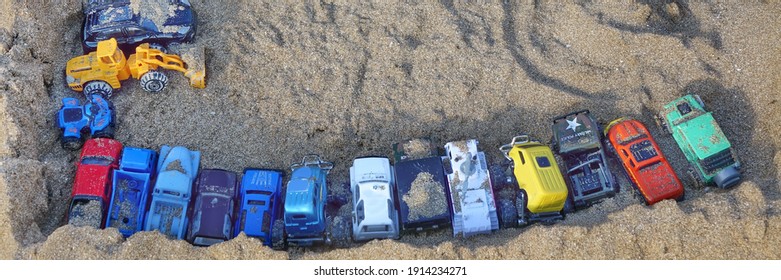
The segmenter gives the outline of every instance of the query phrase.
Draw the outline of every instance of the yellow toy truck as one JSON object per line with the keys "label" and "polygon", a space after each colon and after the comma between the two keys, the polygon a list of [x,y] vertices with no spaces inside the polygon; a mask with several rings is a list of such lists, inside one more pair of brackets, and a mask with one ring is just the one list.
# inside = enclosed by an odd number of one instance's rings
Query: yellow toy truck
{"label": "yellow toy truck", "polygon": [[96,51],[69,60],[66,66],[66,81],[69,87],[75,91],[82,92],[87,96],[97,93],[110,98],[114,89],[119,89],[121,86],[120,82],[132,77],[140,80],[141,87],[146,91],[153,93],[163,91],[168,81],[168,77],[157,69],[162,68],[182,72],[190,81],[191,86],[198,88],[205,88],[205,69],[195,70],[188,70],[186,65],[178,55],[167,54],[157,49],[151,48],[147,43],[137,46],[135,54],[131,54],[126,60],[124,53],[118,47],[116,39],[111,39],[98,42]]}
{"label": "yellow toy truck", "polygon": [[563,218],[563,212],[568,211],[571,206],[568,196],[568,189],[551,149],[547,146],[536,141],[531,141],[528,135],[521,135],[513,138],[511,143],[501,146],[500,150],[511,163],[512,176],[507,176],[506,180],[514,190],[514,199],[507,197],[499,198],[503,221],[505,227],[524,226],[532,222],[551,223],[556,220]]}

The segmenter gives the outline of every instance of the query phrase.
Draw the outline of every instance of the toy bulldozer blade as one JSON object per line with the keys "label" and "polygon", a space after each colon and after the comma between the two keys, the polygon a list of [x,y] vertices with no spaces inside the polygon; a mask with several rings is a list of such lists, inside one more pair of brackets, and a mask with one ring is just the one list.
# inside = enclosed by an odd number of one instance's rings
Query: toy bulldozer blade
{"label": "toy bulldozer blade", "polygon": [[205,83],[205,70],[199,71],[192,70],[188,70],[184,75],[190,79],[190,84],[192,87],[201,89],[205,88],[206,84]]}

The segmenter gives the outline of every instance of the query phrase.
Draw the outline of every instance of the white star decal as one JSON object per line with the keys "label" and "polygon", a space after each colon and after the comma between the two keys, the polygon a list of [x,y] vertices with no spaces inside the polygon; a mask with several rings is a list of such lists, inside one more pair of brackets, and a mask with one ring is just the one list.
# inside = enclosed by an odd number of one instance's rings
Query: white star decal
{"label": "white star decal", "polygon": [[577,127],[581,126],[582,125],[577,122],[577,118],[574,118],[572,121],[565,119],[567,121],[568,125],[569,126],[565,129],[572,129],[574,133],[575,132]]}

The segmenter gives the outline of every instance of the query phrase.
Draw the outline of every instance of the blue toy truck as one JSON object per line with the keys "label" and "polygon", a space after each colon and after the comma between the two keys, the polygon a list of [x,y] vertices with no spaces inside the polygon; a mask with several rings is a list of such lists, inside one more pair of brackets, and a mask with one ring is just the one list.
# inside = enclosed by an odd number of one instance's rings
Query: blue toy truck
{"label": "blue toy truck", "polygon": [[158,173],[152,195],[152,200],[146,218],[144,230],[149,231],[157,230],[172,238],[183,239],[187,228],[187,212],[192,192],[192,186],[197,174],[200,161],[200,151],[191,151],[184,147],[179,146],[171,148],[165,145],[161,148],[157,166]]}
{"label": "blue toy truck", "polygon": [[124,237],[128,237],[139,231],[143,230],[144,220],[150,189],[155,171],[157,156],[155,151],[147,149],[131,147],[125,147],[123,150],[119,168],[113,172],[113,179],[112,194],[109,208],[107,226],[117,228]]}
{"label": "blue toy truck", "polygon": [[88,133],[94,138],[113,138],[116,118],[113,104],[105,98],[99,95],[90,95],[88,103],[81,105],[78,99],[74,98],[62,98],[63,105],[58,112],[57,119],[58,125],[62,132],[61,144],[64,149],[71,150],[78,150],[83,144],[85,139],[83,135]]}
{"label": "blue toy truck", "polygon": [[[350,237],[350,225],[344,225],[352,219],[333,215],[326,215],[326,207],[329,200],[327,187],[326,176],[333,167],[333,163],[322,161],[319,156],[310,154],[303,157],[302,162],[291,165],[291,176],[287,184],[284,206],[284,219],[287,244],[302,247],[312,246],[316,244],[334,245],[338,246],[349,243]],[[335,224],[342,225],[335,229]]]}
{"label": "blue toy truck", "polygon": [[278,170],[258,169],[249,168],[244,170],[243,178],[241,182],[239,198],[240,208],[237,224],[234,228],[234,237],[243,231],[247,236],[258,238],[262,241],[264,245],[280,250],[285,248],[284,228],[285,226],[282,214],[282,182],[283,172]]}

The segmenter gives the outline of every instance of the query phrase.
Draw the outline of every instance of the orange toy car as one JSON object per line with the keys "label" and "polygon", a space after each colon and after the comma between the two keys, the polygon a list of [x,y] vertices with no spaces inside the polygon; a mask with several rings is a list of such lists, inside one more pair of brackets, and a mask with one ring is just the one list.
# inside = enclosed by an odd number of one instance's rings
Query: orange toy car
{"label": "orange toy car", "polygon": [[608,149],[613,151],[621,161],[631,181],[639,191],[647,204],[652,205],[664,199],[674,199],[681,200],[684,196],[684,187],[679,179],[644,125],[637,120],[620,118],[607,125],[605,129],[605,134],[608,139]]}

